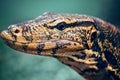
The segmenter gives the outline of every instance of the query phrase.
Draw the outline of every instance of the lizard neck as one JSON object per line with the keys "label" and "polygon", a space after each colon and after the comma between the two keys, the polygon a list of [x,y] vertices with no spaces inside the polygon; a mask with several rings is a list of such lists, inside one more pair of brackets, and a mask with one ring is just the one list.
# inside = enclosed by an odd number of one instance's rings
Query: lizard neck
{"label": "lizard neck", "polygon": [[[115,80],[120,78],[120,28],[117,27],[111,24],[97,18],[92,18],[94,19],[94,23],[95,23],[97,29],[100,30],[101,33],[99,37],[100,37],[100,39],[102,46],[99,48],[101,48],[100,52],[101,51],[103,58],[102,56],[102,60],[104,58],[106,61],[108,65],[106,68],[109,74],[110,74],[115,78],[116,78]],[[108,67],[111,67],[111,69],[109,68]]]}
{"label": "lizard neck", "polygon": [[108,70],[109,74],[111,74],[115,79],[115,80],[120,78],[120,55],[119,57],[120,51],[120,32],[118,31],[119,32],[115,31],[117,32],[113,34],[112,32],[110,35],[110,33],[106,36],[105,37],[103,44],[103,50],[105,58],[108,64],[108,67],[106,69]]}
{"label": "lizard neck", "polygon": [[[83,76],[86,80],[116,80],[120,78],[117,78],[113,79],[114,77],[112,73],[112,71],[110,75],[110,71],[109,71],[105,68],[107,68],[107,63],[103,61],[99,60],[100,61],[102,66],[99,65],[99,63],[95,64],[87,64],[77,61],[74,60],[69,58],[70,57],[59,57],[58,60],[60,60],[62,63],[67,65],[73,69],[79,74]],[[81,52],[78,52],[74,54],[78,54]],[[94,53],[96,52],[92,52],[90,53]],[[91,51],[89,50],[88,50],[89,52]]]}
{"label": "lizard neck", "polygon": [[[101,54],[101,58],[96,60],[98,61],[97,62],[99,63],[95,64],[87,64],[77,61],[75,61],[69,58],[70,57],[58,58],[62,63],[63,63],[69,66],[74,69],[74,70],[85,78],[85,79],[90,80],[117,80],[120,78],[120,56],[117,55],[120,53],[120,45],[118,43],[120,42],[119,31],[114,33],[114,31],[111,31],[111,33],[103,32],[105,34],[100,34],[102,35],[97,38],[101,37],[99,38],[102,39],[103,37],[103,39],[102,43],[99,43],[99,41],[97,41],[97,43],[101,49],[100,51],[98,50],[99,51],[94,51],[93,49],[93,51],[89,49],[88,50],[86,53],[87,56],[87,54],[96,53]],[[80,55],[78,54],[85,53],[83,52],[85,51],[81,52],[77,51],[79,52],[75,52],[73,53],[78,55]],[[100,46],[100,45],[101,44],[103,45]],[[80,57],[78,56],[77,56],[78,58]],[[117,40],[118,42],[115,41]],[[92,53],[89,53],[90,52]]]}

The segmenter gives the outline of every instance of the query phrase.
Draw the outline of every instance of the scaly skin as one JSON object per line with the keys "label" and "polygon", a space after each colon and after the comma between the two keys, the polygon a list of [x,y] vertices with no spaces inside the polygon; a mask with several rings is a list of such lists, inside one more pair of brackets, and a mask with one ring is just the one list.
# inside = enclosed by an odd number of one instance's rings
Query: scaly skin
{"label": "scaly skin", "polygon": [[8,27],[8,30],[5,30],[1,32],[1,37],[3,38],[7,45],[16,50],[21,51],[27,53],[39,55],[55,57],[63,63],[71,67],[86,79],[89,80],[120,80],[120,29],[111,24],[97,18],[92,17],[90,16],[74,14],[60,14],[50,13],[46,13],[41,16],[37,18],[36,19],[21,23],[12,25]]}

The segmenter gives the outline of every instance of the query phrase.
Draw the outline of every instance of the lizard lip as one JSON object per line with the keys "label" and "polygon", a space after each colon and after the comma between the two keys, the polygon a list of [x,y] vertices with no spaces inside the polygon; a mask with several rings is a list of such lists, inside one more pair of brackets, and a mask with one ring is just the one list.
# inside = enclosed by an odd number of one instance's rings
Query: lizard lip
{"label": "lizard lip", "polygon": [[13,41],[14,41],[12,37],[8,32],[8,30],[5,30],[0,33],[0,37],[6,40]]}
{"label": "lizard lip", "polygon": [[6,30],[5,30],[1,32],[0,35],[1,38],[4,38],[6,33]]}

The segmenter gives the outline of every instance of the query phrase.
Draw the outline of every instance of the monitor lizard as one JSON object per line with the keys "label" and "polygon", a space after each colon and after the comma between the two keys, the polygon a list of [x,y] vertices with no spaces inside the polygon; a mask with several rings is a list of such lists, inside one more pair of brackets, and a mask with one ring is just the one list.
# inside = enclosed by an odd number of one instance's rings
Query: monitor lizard
{"label": "monitor lizard", "polygon": [[87,80],[120,80],[120,29],[113,25],[107,22],[95,17],[85,15],[73,14],[58,14],[50,12],[48,12],[32,20],[16,24],[10,25],[7,30],[2,31],[0,35],[3,39],[7,45],[16,50],[31,54],[46,56],[50,56],[56,58],[61,62],[69,66],[74,69],[77,73],[81,75]]}

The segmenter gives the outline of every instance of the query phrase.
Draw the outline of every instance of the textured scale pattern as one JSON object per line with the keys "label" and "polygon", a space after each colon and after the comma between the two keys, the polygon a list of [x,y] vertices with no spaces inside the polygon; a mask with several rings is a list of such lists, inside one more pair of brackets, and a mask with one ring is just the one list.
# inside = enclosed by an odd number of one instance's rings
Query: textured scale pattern
{"label": "textured scale pattern", "polygon": [[7,45],[16,50],[31,54],[33,54],[45,56],[49,56],[57,58],[60,62],[69,66],[72,68],[81,75],[87,80],[120,80],[120,29],[113,25],[100,19],[93,17],[85,15],[73,14],[57,14],[49,12],[50,13],[45,13],[41,16],[37,17],[36,19],[30,20],[25,22],[12,25],[9,26],[8,29],[1,32],[1,36]]}

